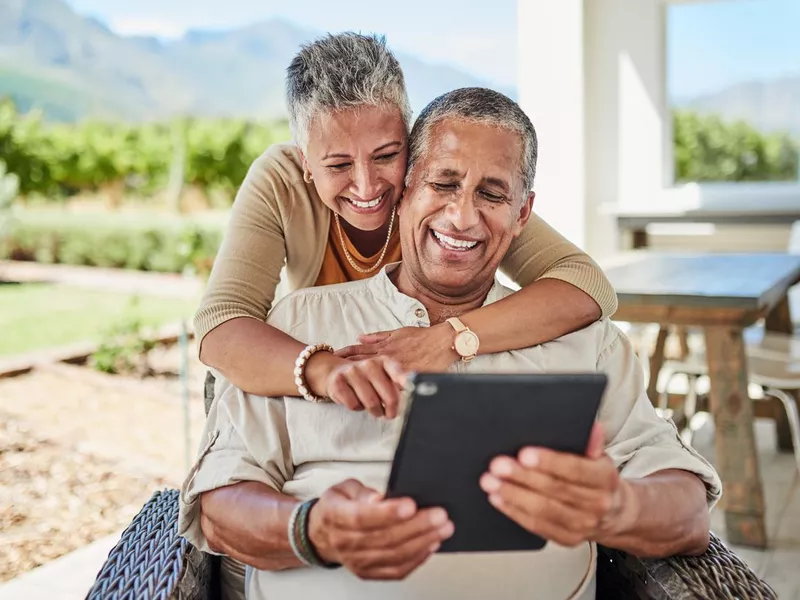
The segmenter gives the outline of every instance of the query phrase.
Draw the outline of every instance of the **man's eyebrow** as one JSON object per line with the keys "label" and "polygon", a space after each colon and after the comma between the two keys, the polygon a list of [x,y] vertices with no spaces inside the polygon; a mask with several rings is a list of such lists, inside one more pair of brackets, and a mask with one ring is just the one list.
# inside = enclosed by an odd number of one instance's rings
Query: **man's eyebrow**
{"label": "man's eyebrow", "polygon": [[493,177],[486,177],[482,180],[488,184],[493,185],[502,189],[503,191],[507,192],[511,189],[508,184],[505,180],[499,178]]}
{"label": "man's eyebrow", "polygon": [[433,173],[434,175],[442,177],[452,177],[459,178],[463,175],[458,171],[451,168],[442,168],[436,169]]}

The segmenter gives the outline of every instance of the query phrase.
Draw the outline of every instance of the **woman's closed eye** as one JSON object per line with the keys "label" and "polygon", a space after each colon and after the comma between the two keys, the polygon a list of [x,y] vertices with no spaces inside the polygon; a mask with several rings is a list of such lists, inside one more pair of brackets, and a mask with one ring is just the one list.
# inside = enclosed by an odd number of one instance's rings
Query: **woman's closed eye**
{"label": "woman's closed eye", "polygon": [[383,154],[376,157],[376,161],[381,162],[389,162],[396,158],[399,154],[399,152],[390,152],[392,153]]}

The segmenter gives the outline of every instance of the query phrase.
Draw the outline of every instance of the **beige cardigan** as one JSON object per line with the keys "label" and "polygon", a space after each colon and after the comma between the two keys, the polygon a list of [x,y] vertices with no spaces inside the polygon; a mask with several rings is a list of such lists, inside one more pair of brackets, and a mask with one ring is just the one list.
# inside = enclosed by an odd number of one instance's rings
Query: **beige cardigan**
{"label": "beige cardigan", "polygon": [[[294,144],[278,144],[269,148],[252,164],[234,202],[227,230],[217,256],[204,294],[194,320],[197,339],[201,341],[209,331],[229,320],[238,317],[250,317],[265,320],[273,304],[285,264],[285,290],[290,291],[313,286],[321,267],[328,238],[331,212],[321,201],[313,184],[304,183],[298,150]],[[553,278],[569,282],[594,297],[606,318],[616,312],[617,300],[614,290],[602,271],[592,259],[534,214],[523,232],[512,244],[500,268],[511,279],[523,287],[541,278]]]}

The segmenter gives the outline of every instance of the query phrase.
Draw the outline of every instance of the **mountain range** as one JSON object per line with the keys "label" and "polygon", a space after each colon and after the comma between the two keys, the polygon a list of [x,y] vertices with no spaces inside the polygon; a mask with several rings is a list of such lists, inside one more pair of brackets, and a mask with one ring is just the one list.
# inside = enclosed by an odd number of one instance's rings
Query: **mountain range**
{"label": "mountain range", "polygon": [[676,103],[681,107],[693,109],[703,113],[715,113],[728,120],[743,119],[762,131],[787,131],[800,138],[800,75],[773,80],[745,82],[728,87],[717,92]]}
{"label": "mountain range", "polygon": [[[190,31],[179,40],[166,42],[150,37],[121,37],[97,20],[79,15],[61,0],[0,0],[0,96],[11,96],[21,111],[39,107],[52,120],[73,121],[89,116],[135,120],[164,118],[173,115],[276,117],[285,115],[283,81],[286,66],[302,44],[323,34],[280,20],[271,20],[228,31]],[[413,108],[417,111],[436,96],[453,88],[488,84],[469,74],[447,66],[428,64],[411,55],[395,53],[403,67]],[[515,97],[515,90],[503,89],[505,93]]]}
{"label": "mountain range", "polygon": [[[288,22],[275,19],[227,31],[191,30],[178,40],[165,42],[153,37],[124,37],[116,34],[100,21],[76,14],[63,0],[0,0],[0,96],[10,96],[22,112],[39,107],[49,120],[74,121],[87,117],[120,118],[133,121],[165,118],[186,113],[199,116],[269,118],[285,116],[283,80],[285,69],[300,45],[323,34]],[[745,119],[763,131],[788,130],[800,136],[800,74],[778,80],[743,83],[705,96],[674,102],[678,106],[721,115],[728,119]],[[416,112],[437,95],[457,87],[480,85],[494,87],[515,98],[517,90],[498,88],[466,72],[443,65],[432,65],[406,53],[396,52],[404,70],[412,106]]]}

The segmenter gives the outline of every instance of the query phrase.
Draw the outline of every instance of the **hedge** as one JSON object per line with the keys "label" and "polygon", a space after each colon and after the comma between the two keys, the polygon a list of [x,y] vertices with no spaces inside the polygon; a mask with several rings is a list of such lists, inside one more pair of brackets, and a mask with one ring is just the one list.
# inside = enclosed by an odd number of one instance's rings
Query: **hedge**
{"label": "hedge", "polygon": [[0,256],[7,259],[46,263],[130,269],[157,272],[207,274],[221,242],[226,218],[215,213],[199,218],[182,217],[159,214],[138,215],[126,215],[118,213],[111,215],[31,211],[15,214],[8,232],[1,241]]}

